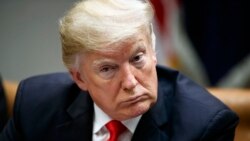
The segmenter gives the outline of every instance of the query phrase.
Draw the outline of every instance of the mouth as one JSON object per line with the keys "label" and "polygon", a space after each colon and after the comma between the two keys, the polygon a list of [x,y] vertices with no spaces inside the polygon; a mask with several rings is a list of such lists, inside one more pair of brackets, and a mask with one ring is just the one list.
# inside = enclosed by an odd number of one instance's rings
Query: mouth
{"label": "mouth", "polygon": [[142,95],[137,95],[129,98],[123,102],[125,105],[129,105],[137,103],[145,100],[149,98],[148,97],[146,94],[140,94]]}

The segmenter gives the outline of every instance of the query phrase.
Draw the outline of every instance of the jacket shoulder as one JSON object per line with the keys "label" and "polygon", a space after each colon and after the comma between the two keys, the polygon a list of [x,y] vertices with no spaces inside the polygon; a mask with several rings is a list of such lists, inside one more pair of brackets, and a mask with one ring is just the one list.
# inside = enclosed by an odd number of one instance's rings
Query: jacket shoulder
{"label": "jacket shoulder", "polygon": [[[16,126],[19,131],[22,131],[24,135],[34,132],[37,134],[41,134],[49,130],[49,126],[54,126],[66,120],[70,119],[67,113],[67,109],[74,101],[80,93],[81,91],[77,86],[71,79],[69,73],[51,73],[49,74],[45,74],[31,77],[24,80],[20,82],[17,92],[14,108],[14,119]],[[34,127],[38,127],[34,130]]]}
{"label": "jacket shoulder", "polygon": [[[205,139],[216,139],[219,135],[223,135],[223,132],[227,130],[231,133],[229,135],[231,139],[234,133],[233,132],[238,122],[238,116],[222,102],[207,91],[205,87],[198,84],[178,71],[162,67],[157,67],[158,71],[159,95],[160,100],[164,99],[164,100],[168,102],[161,102],[168,106],[168,109],[170,109],[168,117],[170,122],[173,140],[194,140]],[[189,129],[192,128],[192,130]]]}
{"label": "jacket shoulder", "polygon": [[75,83],[72,80],[69,74],[65,72],[59,72],[61,73],[56,73],[44,74],[30,77],[21,81],[18,87],[17,94],[17,100],[21,100],[19,101],[25,100],[29,101],[29,103],[38,103],[41,101],[43,102],[47,100],[45,99],[55,100],[59,98],[63,99],[64,97],[68,95],[68,92],[72,92],[72,90],[79,90]]}

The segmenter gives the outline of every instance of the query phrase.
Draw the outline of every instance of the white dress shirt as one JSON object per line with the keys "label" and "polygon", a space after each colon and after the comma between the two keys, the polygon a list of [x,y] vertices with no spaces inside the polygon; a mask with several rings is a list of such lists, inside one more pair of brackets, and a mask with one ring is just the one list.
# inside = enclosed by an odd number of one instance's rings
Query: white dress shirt
{"label": "white dress shirt", "polygon": [[[111,118],[105,113],[94,103],[94,121],[93,132],[92,137],[93,141],[106,141],[108,140],[110,135],[108,129],[104,125],[113,119]],[[128,130],[121,134],[118,140],[121,141],[130,141],[138,123],[141,117],[142,116],[139,116],[128,120],[122,121],[121,122],[126,126]]]}

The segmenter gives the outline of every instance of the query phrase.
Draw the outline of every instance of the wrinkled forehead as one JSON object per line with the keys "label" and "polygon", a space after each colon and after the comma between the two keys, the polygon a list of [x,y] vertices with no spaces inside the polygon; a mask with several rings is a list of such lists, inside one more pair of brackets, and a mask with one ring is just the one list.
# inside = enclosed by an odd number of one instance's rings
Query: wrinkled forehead
{"label": "wrinkled forehead", "polygon": [[105,60],[103,59],[113,60],[119,60],[122,58],[129,58],[129,56],[134,55],[139,52],[148,50],[148,51],[153,53],[154,51],[154,43],[152,43],[152,38],[154,41],[154,35],[146,33],[147,32],[139,32],[139,33],[119,41],[105,46],[105,45],[95,50],[90,50],[82,52],[79,57],[80,57],[78,61],[82,60],[81,61],[80,63],[84,63],[83,64],[91,62],[93,63],[98,60],[102,62]]}
{"label": "wrinkled forehead", "polygon": [[123,44],[116,47],[113,47],[113,49],[109,51],[106,50],[102,51],[98,51],[86,53],[83,59],[83,63],[91,64],[91,66],[97,66],[101,64],[109,63],[122,62],[131,59],[132,56],[134,56],[140,52],[145,52],[147,49],[148,44],[145,41],[141,40],[137,42],[131,42],[129,41]]}
{"label": "wrinkled forehead", "polygon": [[93,50],[94,52],[111,53],[120,52],[122,50],[127,50],[125,49],[130,48],[138,46],[142,46],[142,45],[146,47],[152,47],[151,41],[151,37],[150,34],[144,31],[143,31],[126,38],[124,38],[116,42],[112,42],[114,43],[104,45],[99,48],[95,50]]}

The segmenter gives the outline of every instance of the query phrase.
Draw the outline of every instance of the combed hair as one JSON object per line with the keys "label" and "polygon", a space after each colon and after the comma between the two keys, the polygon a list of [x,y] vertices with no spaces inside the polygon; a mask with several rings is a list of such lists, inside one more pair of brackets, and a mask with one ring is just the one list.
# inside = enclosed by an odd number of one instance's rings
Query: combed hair
{"label": "combed hair", "polygon": [[77,3],[68,11],[64,17],[60,19],[60,32],[62,47],[62,56],[65,66],[69,69],[73,67],[77,64],[79,60],[77,60],[79,54],[83,52],[89,51],[104,50],[108,50],[107,46],[111,44],[116,43],[133,35],[139,32],[139,30],[151,30],[150,26],[154,14],[152,6],[149,2],[145,2],[138,0],[84,0]]}

